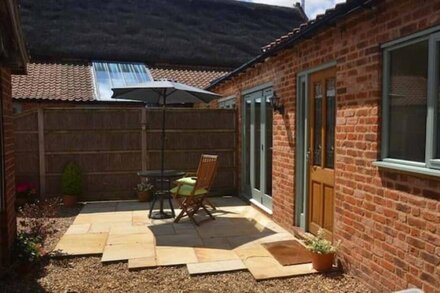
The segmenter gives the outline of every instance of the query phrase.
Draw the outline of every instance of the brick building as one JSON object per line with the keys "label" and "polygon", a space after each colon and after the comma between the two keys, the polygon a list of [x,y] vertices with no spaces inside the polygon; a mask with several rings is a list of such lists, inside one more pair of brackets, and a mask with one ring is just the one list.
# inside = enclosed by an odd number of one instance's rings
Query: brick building
{"label": "brick building", "polygon": [[11,85],[11,73],[18,74],[23,74],[25,71],[25,65],[27,61],[27,56],[22,37],[16,4],[14,0],[5,0],[0,2],[0,38],[1,42],[0,51],[0,115],[1,119],[0,126],[1,176],[0,187],[0,268],[8,262],[11,248],[16,234],[15,199],[14,138],[13,131]]}
{"label": "brick building", "polygon": [[239,120],[239,156],[241,194],[265,211],[286,228],[299,234],[305,231],[314,233],[321,227],[330,239],[342,241],[339,260],[346,269],[364,281],[375,291],[387,292],[409,287],[423,288],[427,292],[440,292],[440,95],[440,1],[390,0],[379,1],[365,0],[348,0],[278,39],[262,49],[261,54],[224,77],[212,83],[208,88],[236,101]]}

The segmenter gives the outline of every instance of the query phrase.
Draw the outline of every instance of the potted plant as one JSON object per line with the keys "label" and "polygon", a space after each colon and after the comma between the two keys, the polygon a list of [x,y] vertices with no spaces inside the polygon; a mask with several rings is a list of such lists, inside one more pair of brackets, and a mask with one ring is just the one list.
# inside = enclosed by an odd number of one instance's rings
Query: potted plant
{"label": "potted plant", "polygon": [[320,229],[319,230],[316,236],[310,239],[305,241],[307,249],[311,252],[312,260],[312,264],[314,269],[321,272],[330,270],[332,268],[334,261],[334,257],[337,250],[339,246],[340,242],[337,242],[335,246],[328,240],[325,239],[325,235],[324,230]]}
{"label": "potted plant", "polygon": [[154,186],[148,182],[148,180],[145,181],[136,185],[135,190],[137,193],[137,194],[139,201],[143,202],[150,201],[153,195],[153,192]]}
{"label": "potted plant", "polygon": [[74,162],[69,162],[65,167],[63,171],[62,182],[63,202],[65,206],[70,207],[77,205],[77,199],[82,193],[82,181],[81,170],[78,164]]}

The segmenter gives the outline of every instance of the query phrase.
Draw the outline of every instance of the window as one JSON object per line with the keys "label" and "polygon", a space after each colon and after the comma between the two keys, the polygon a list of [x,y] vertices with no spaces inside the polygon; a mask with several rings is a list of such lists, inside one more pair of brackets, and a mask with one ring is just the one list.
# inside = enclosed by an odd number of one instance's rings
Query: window
{"label": "window", "polygon": [[235,109],[236,101],[235,97],[226,97],[228,98],[219,99],[218,102],[218,107],[221,109]]}
{"label": "window", "polygon": [[126,86],[149,81],[152,80],[150,73],[144,64],[113,63],[101,62],[94,62],[93,67],[95,75],[95,83],[97,91],[97,96],[98,100],[111,100],[112,92],[111,88]]}
{"label": "window", "polygon": [[407,38],[401,42],[394,42],[390,45],[384,47],[383,122],[382,161],[397,164],[433,169],[440,169],[440,81],[439,73],[440,69],[440,33],[436,31],[419,35],[413,38]]}

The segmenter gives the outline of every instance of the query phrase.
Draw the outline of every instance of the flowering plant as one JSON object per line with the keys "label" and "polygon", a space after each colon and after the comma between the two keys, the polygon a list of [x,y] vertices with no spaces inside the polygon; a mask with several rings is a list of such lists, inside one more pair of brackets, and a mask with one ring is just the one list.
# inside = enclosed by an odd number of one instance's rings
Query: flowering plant
{"label": "flowering plant", "polygon": [[36,195],[36,188],[34,184],[29,182],[25,182],[21,183],[18,183],[16,186],[16,196],[20,198],[30,198]]}
{"label": "flowering plant", "polygon": [[43,252],[41,241],[41,239],[26,233],[18,233],[15,244],[15,255],[18,261],[26,263],[36,263],[41,259]]}
{"label": "flowering plant", "polygon": [[150,191],[154,189],[154,185],[150,183],[147,181],[140,183],[136,185],[135,190],[135,191],[140,192],[145,192]]}
{"label": "flowering plant", "polygon": [[325,239],[325,233],[323,229],[319,229],[317,235],[311,239],[305,241],[306,245],[306,248],[313,253],[320,254],[326,254],[335,253],[338,249],[340,244],[340,240],[334,245],[329,241]]}

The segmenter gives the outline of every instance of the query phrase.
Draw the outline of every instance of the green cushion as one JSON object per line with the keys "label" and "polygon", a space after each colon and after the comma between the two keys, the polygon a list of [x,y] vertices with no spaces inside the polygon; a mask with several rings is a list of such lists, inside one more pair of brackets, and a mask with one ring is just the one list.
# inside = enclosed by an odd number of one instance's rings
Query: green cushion
{"label": "green cushion", "polygon": [[197,178],[195,177],[185,177],[181,178],[175,181],[182,184],[192,185],[195,185],[196,181]]}
{"label": "green cushion", "polygon": [[[178,188],[179,187],[173,187],[175,188],[171,189],[171,193],[176,194],[178,195],[179,196],[190,196],[192,192],[193,188],[193,186],[189,185],[181,185],[179,191],[179,193],[177,194]],[[202,195],[207,193],[207,190],[202,188],[198,189],[194,192],[194,194],[195,196]]]}

